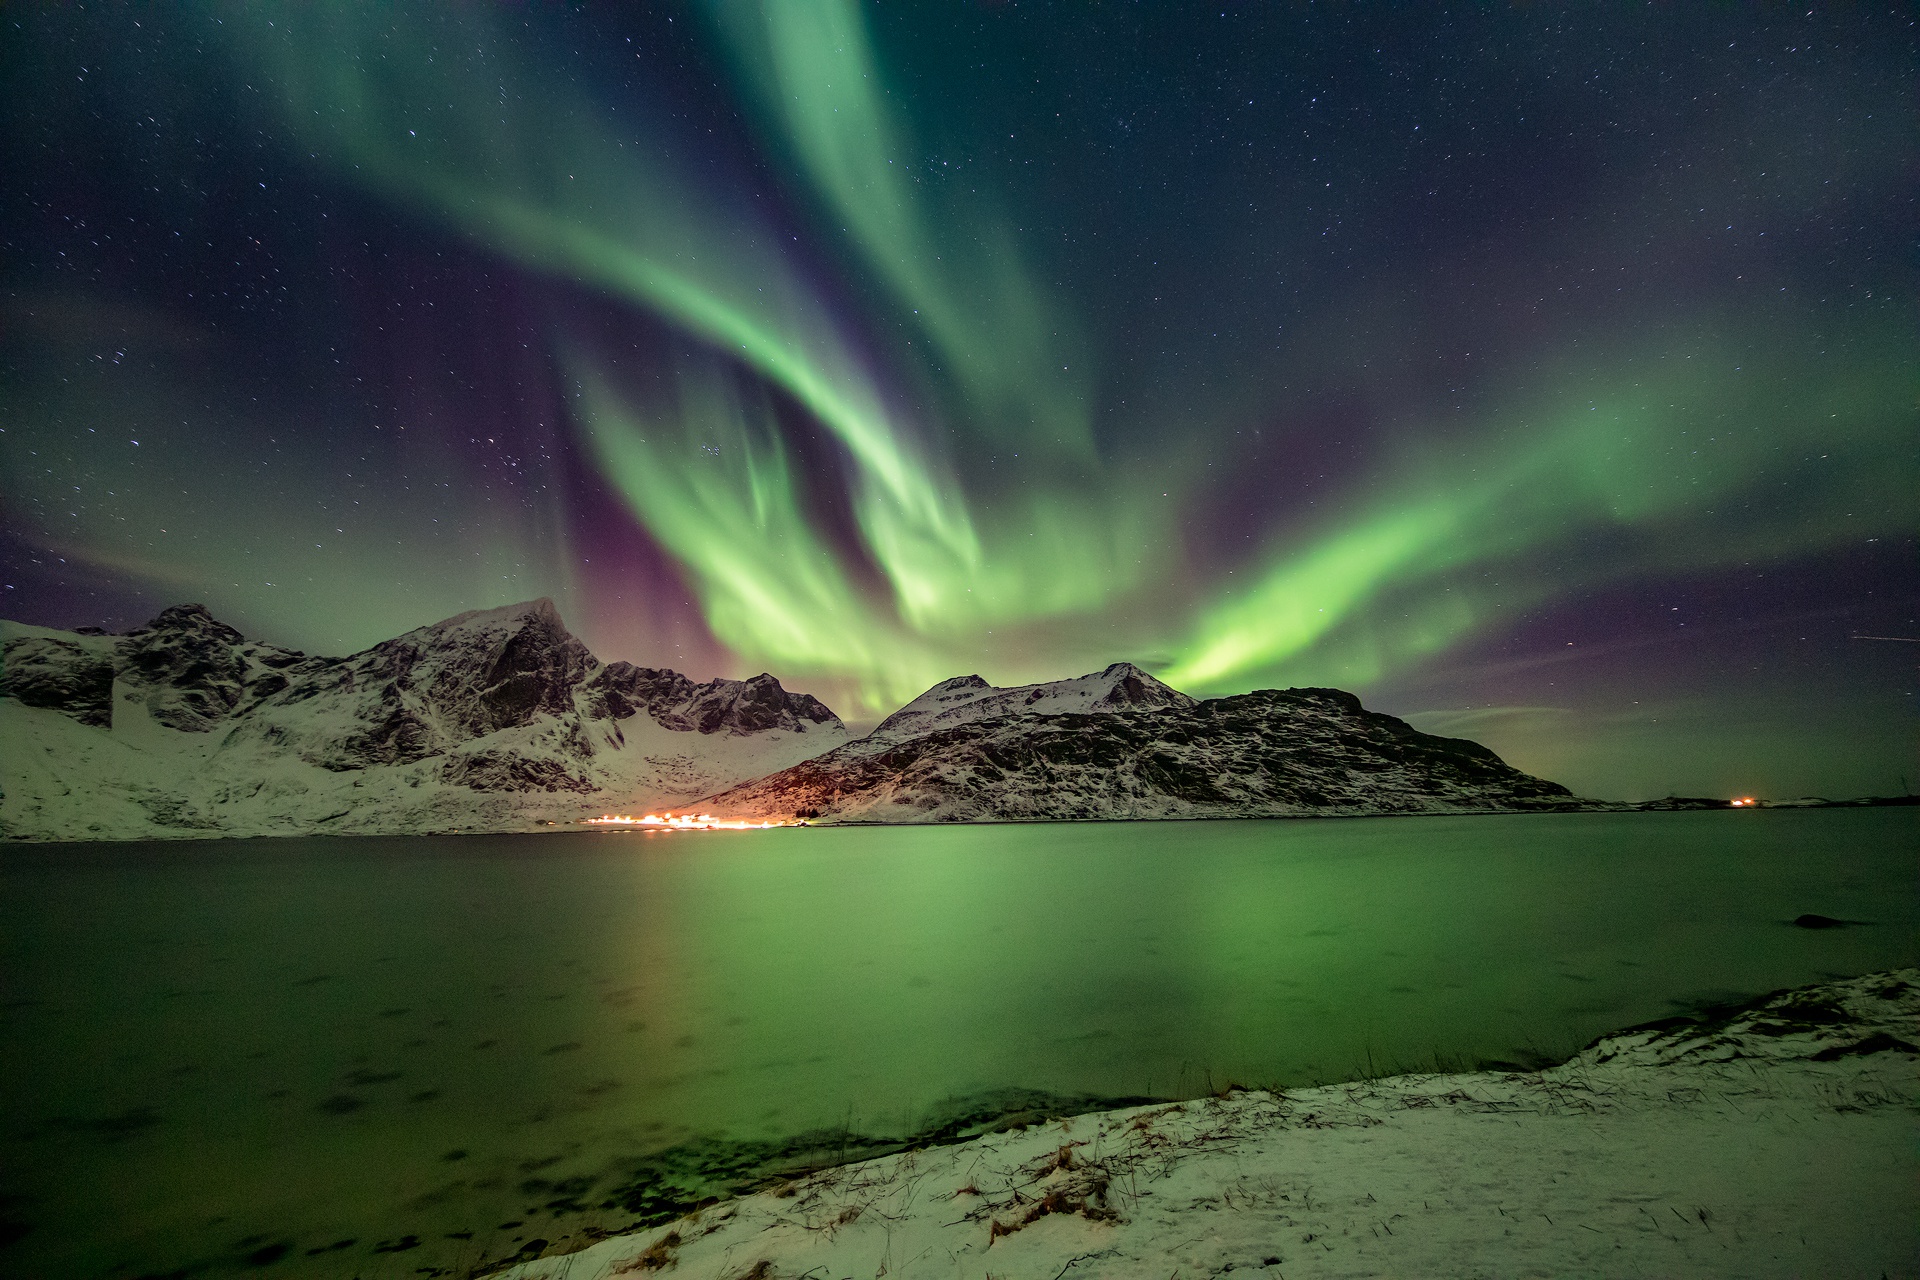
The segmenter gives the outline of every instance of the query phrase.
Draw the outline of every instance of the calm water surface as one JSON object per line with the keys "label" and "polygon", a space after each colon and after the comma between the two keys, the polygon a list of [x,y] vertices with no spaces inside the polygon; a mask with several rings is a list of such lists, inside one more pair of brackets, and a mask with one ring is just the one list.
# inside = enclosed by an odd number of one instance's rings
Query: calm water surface
{"label": "calm water surface", "polygon": [[[1563,1055],[1601,1033],[1705,1002],[1920,961],[1920,810],[1660,814],[288,840],[7,849],[0,857],[0,1066],[5,1082],[3,1274],[91,1276],[159,1274],[349,1277],[461,1274],[539,1241],[632,1222],[631,1208],[600,1208],[659,1153],[707,1138],[709,1153],[825,1128],[906,1134],[963,1100],[1015,1088],[1069,1095],[1191,1095],[1226,1082],[1300,1084],[1378,1069]],[[1814,933],[1786,923],[1804,911],[1871,923]]]}

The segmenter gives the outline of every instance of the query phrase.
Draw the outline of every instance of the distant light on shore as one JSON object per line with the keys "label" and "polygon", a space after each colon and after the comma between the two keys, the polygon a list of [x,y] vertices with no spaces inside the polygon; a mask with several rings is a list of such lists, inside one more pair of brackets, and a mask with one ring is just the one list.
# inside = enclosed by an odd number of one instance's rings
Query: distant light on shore
{"label": "distant light on shore", "polygon": [[624,815],[606,815],[582,820],[585,825],[622,828],[627,827],[655,828],[673,830],[740,830],[763,829],[800,824],[792,822],[754,821],[743,819],[724,819],[705,814],[649,814],[639,817]]}

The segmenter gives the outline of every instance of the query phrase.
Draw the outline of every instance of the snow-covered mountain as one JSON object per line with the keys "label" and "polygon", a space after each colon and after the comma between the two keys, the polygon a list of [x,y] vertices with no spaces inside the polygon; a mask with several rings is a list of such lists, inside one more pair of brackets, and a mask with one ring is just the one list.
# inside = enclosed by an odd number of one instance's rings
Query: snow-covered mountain
{"label": "snow-covered mountain", "polygon": [[1267,690],[1201,702],[1183,695],[1123,662],[1095,675],[1014,689],[995,689],[976,675],[947,680],[920,696],[863,739],[699,802],[713,811],[754,818],[793,817],[880,822],[1284,816],[1513,811],[1586,807],[1563,787],[1522,773],[1476,742],[1423,734],[1395,717],[1366,711],[1352,694],[1330,689]]}
{"label": "snow-covered mountain", "polygon": [[66,840],[349,832],[512,831],[599,814],[697,806],[719,816],[892,822],[1462,812],[1585,807],[1562,787],[1518,772],[1476,742],[1425,735],[1337,690],[1294,688],[1197,702],[1127,662],[1078,678],[1002,690],[973,675],[940,682],[857,741],[816,698],[787,692],[771,675],[698,684],[677,672],[600,662],[564,626],[549,600],[447,618],[344,658],[316,657],[249,640],[196,605],[178,606],[124,636],[0,623],[0,832],[13,839]]}
{"label": "snow-covered mountain", "polygon": [[604,812],[669,807],[839,746],[849,737],[841,721],[815,698],[788,692],[770,675],[697,684],[676,672],[600,662],[566,628],[545,599],[446,619],[345,658],[315,657],[248,640],[195,604],[169,608],[147,626],[120,636],[0,623],[1,832],[13,839],[74,840],[347,831],[384,832],[520,830]]}

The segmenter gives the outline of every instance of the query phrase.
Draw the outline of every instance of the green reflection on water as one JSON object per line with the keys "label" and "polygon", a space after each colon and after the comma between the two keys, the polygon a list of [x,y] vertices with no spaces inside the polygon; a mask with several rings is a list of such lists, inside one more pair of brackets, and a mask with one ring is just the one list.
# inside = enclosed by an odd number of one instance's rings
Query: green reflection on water
{"label": "green reflection on water", "polygon": [[[463,1266],[635,1214],[597,1206],[637,1180],[643,1158],[697,1139],[775,1142],[818,1128],[897,1135],[938,1122],[945,1102],[1017,1087],[1067,1095],[1193,1094],[1229,1082],[1294,1084],[1383,1069],[1563,1055],[1598,1034],[1697,1002],[1915,962],[1920,900],[1911,870],[1920,812],[1856,811],[806,830],[742,833],[285,841],[6,852],[1,899],[4,1069],[16,1101],[4,1151],[12,1218],[34,1228],[2,1255],[13,1272],[86,1275],[209,1264],[216,1273],[284,1244],[274,1275],[411,1275],[418,1266]],[[1808,910],[1874,925],[1812,934],[1784,923]]]}

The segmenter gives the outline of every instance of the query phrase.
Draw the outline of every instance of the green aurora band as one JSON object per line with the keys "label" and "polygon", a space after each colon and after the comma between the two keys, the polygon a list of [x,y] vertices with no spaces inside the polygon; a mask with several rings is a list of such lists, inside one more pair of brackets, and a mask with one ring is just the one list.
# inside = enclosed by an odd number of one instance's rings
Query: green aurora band
{"label": "green aurora band", "polygon": [[[1911,439],[1916,388],[1908,342],[1862,323],[1812,379],[1791,375],[1795,343],[1741,315],[1704,313],[1639,336],[1634,354],[1516,370],[1476,426],[1423,446],[1417,421],[1398,424],[1404,446],[1305,524],[1299,511],[1272,511],[1265,541],[1224,580],[1195,580],[1182,529],[1219,499],[1215,477],[1234,468],[1237,434],[1153,433],[1159,469],[1117,465],[1090,427],[1101,391],[1094,326],[1028,264],[1015,220],[977,189],[937,196],[908,175],[915,130],[887,93],[887,71],[856,3],[715,5],[708,35],[723,45],[779,178],[816,218],[815,243],[804,244],[685,157],[685,140],[534,66],[475,9],[425,22],[363,8],[290,14],[275,22],[235,9],[225,23],[238,74],[267,86],[287,125],[340,175],[515,262],[634,305],[682,334],[687,347],[669,393],[643,389],[599,345],[556,319],[551,341],[575,394],[573,430],[637,519],[684,570],[714,635],[746,663],[852,683],[869,714],[885,711],[940,679],[981,665],[997,678],[1056,678],[1067,626],[1087,659],[1143,657],[1189,692],[1212,694],[1280,681],[1366,687],[1568,590],[1553,565],[1579,547],[1593,583],[1805,555],[1851,540],[1912,531],[1920,498],[1885,458]],[[857,546],[825,527],[784,435],[776,399],[798,406],[837,442]],[[872,324],[855,328],[818,281],[822,253],[852,272]],[[430,53],[456,39],[477,50],[486,78]],[[1017,480],[979,460],[1017,455]],[[1807,480],[1806,457],[1831,460]]]}
{"label": "green aurora band", "polygon": [[[1891,398],[1915,393],[1910,363],[1894,348],[1834,372],[1827,382],[1782,387],[1772,380],[1742,378],[1741,357],[1730,351],[1689,352],[1670,343],[1642,365],[1658,371],[1631,380],[1565,377],[1567,407],[1526,414],[1519,432],[1490,434],[1467,459],[1410,466],[1370,487],[1388,496],[1303,547],[1274,550],[1255,588],[1207,608],[1166,678],[1178,685],[1209,690],[1231,687],[1250,673],[1286,670],[1305,679],[1359,686],[1446,648],[1500,614],[1550,599],[1560,584],[1528,565],[1586,538],[1609,537],[1612,553],[1602,564],[1607,578],[1708,569],[1783,556],[1910,527],[1920,508],[1904,474],[1871,461],[1899,449],[1906,426],[1885,410]],[[1783,464],[1843,447],[1863,464],[1786,485]]]}

